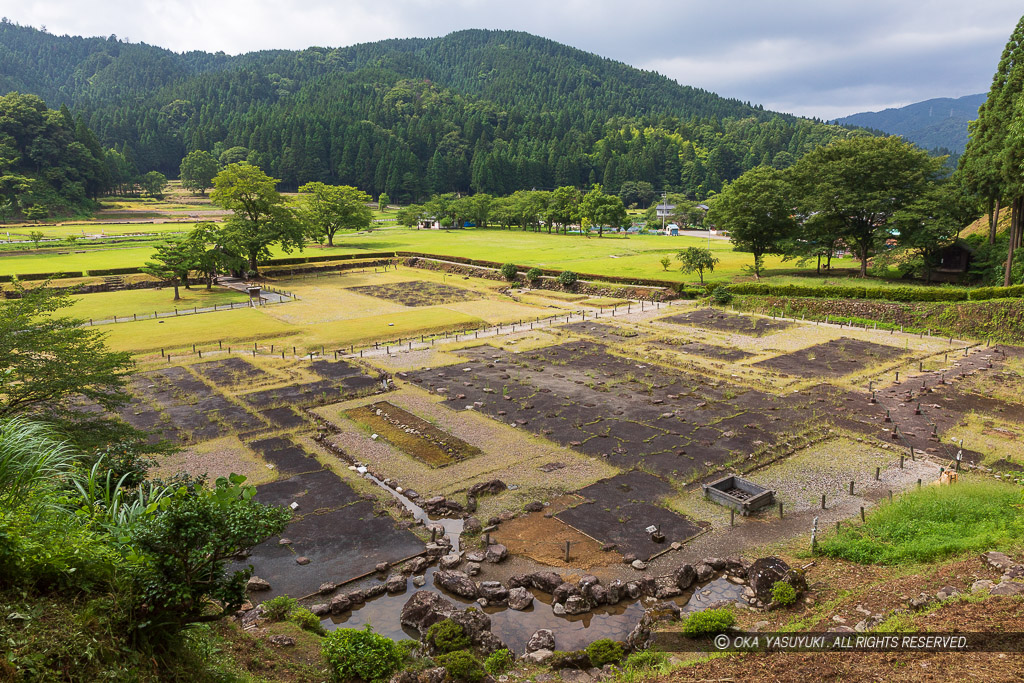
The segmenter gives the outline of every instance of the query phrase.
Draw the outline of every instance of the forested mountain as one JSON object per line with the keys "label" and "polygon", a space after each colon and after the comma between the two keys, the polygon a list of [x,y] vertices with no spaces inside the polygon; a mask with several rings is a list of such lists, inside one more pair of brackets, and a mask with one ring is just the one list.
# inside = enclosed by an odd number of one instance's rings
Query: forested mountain
{"label": "forested mountain", "polygon": [[819,122],[774,113],[532,35],[516,32],[469,30],[434,39],[389,40],[343,48],[259,52],[236,56],[195,52],[183,54],[111,38],[59,37],[4,21],[0,26],[0,90],[37,93],[52,106],[68,105],[108,145],[124,153],[142,171],[157,170],[173,177],[184,154],[197,149],[210,150],[227,161],[249,159],[292,188],[309,181],[350,184],[403,202],[444,191],[478,191],[504,195],[518,189],[601,183],[614,194],[625,180],[649,181],[659,190],[680,191],[701,199],[749,168],[764,163],[784,168],[815,146],[851,132]]}
{"label": "forested mountain", "polygon": [[877,112],[864,112],[837,119],[834,123],[874,129],[890,134],[899,135],[925,149],[946,149],[956,155],[963,154],[968,138],[968,122],[978,118],[978,108],[986,99],[987,95],[983,93],[956,98],[938,98],[912,104],[899,108],[892,108]]}

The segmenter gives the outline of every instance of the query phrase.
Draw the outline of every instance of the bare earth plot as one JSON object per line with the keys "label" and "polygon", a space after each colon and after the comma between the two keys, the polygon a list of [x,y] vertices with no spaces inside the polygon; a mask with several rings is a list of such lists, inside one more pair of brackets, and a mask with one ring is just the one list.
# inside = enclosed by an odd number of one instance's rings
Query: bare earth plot
{"label": "bare earth plot", "polygon": [[[644,560],[665,550],[673,542],[682,542],[701,532],[704,526],[655,503],[676,494],[674,488],[662,479],[634,470],[594,484],[577,491],[588,501],[555,515],[558,519],[604,543],[614,545],[621,554],[630,553]],[[655,525],[666,538],[660,543],[653,541],[647,529]]]}
{"label": "bare earth plot", "polygon": [[474,290],[427,281],[409,281],[405,282],[388,283],[350,287],[350,291],[391,301],[405,306],[414,307],[455,303],[475,300],[483,298],[482,294]]}
{"label": "bare earth plot", "polygon": [[754,364],[757,367],[767,368],[784,373],[810,377],[837,377],[869,368],[877,364],[897,358],[905,354],[905,350],[890,346],[844,337],[797,351],[767,359]]}
{"label": "bare earth plot", "polygon": [[728,313],[712,309],[700,309],[691,312],[663,318],[661,322],[702,328],[715,331],[735,333],[758,337],[773,334],[793,327],[793,323],[766,318]]}
{"label": "bare earth plot", "polygon": [[775,398],[746,388],[612,354],[603,346],[582,341],[558,345],[515,355],[486,345],[462,351],[469,361],[464,365],[409,373],[410,380],[431,391],[443,394],[455,410],[471,408],[627,470],[640,465],[657,473],[679,479],[690,479],[775,442],[777,433],[798,431],[816,413],[818,399],[801,393]]}

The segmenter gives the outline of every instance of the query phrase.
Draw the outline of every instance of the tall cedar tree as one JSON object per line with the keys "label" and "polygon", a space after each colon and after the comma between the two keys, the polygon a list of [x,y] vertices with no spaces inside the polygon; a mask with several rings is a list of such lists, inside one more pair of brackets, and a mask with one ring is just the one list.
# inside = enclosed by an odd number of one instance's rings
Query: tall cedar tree
{"label": "tall cedar tree", "polygon": [[[1024,102],[1024,17],[1022,17],[1006,45],[1000,60],[986,101],[979,109],[978,119],[970,124],[968,143],[959,170],[972,190],[998,207],[999,199],[1009,200],[1011,219],[1007,256],[1005,263],[1003,285],[1011,285],[1015,250],[1020,246],[1024,231]],[[990,224],[990,242],[994,242],[998,211],[997,207]]]}

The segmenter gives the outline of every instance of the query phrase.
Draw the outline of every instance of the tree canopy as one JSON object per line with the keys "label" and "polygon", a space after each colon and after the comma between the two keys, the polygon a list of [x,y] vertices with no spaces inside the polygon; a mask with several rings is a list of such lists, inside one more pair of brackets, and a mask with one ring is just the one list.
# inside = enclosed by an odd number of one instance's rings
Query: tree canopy
{"label": "tree canopy", "polygon": [[179,167],[179,178],[183,187],[188,190],[205,194],[206,190],[213,187],[213,179],[219,171],[219,164],[212,154],[204,150],[195,150],[190,152],[183,158]]}
{"label": "tree canopy", "polygon": [[82,325],[83,321],[61,313],[72,304],[70,296],[46,287],[27,288],[15,283],[17,297],[0,303],[0,419],[21,414],[38,415],[63,422],[84,417],[75,412],[70,402],[73,397],[81,397],[112,411],[127,402],[126,381],[134,365],[130,354],[107,350],[101,332],[95,328]]}
{"label": "tree canopy", "polygon": [[328,245],[332,247],[335,234],[340,230],[364,230],[369,227],[372,219],[372,212],[368,205],[372,200],[369,194],[350,186],[333,186],[318,182],[306,184],[299,188],[301,199],[299,213],[311,237],[318,240],[326,238]]}
{"label": "tree canopy", "polygon": [[753,270],[754,276],[759,276],[762,268],[764,255],[770,253],[780,253],[785,240],[795,233],[797,225],[793,212],[794,199],[792,189],[783,172],[767,166],[761,166],[747,172],[726,186],[722,193],[713,198],[710,205],[707,220],[713,224],[728,231],[730,239],[739,249],[751,252],[754,257]]}
{"label": "tree canopy", "polygon": [[254,273],[258,271],[258,262],[270,258],[270,247],[276,243],[289,253],[295,248],[302,249],[305,243],[305,231],[288,206],[285,199],[276,189],[277,181],[255,166],[244,162],[231,164],[217,174],[213,181],[214,189],[211,194],[211,200],[216,204],[232,211],[234,215],[225,221],[222,233],[226,247],[246,258],[249,270]]}

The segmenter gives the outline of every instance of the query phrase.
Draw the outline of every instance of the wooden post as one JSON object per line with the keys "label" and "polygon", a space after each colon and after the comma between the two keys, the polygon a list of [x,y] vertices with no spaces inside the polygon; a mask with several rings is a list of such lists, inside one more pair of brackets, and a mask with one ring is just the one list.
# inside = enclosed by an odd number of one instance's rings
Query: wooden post
{"label": "wooden post", "polygon": [[779,500],[779,507],[778,511],[779,519],[783,519],[784,515],[783,507],[783,503]]}
{"label": "wooden post", "polygon": [[862,522],[863,524],[865,521],[865,510],[864,506],[860,506],[860,514]]}
{"label": "wooden post", "polygon": [[735,522],[735,511],[734,509],[730,509],[730,526],[734,526]]}
{"label": "wooden post", "polygon": [[855,481],[851,480],[849,486],[849,491],[850,495],[854,495],[854,482]]}
{"label": "wooden post", "polygon": [[822,493],[821,498],[821,508],[822,510],[826,509],[826,495]]}
{"label": "wooden post", "polygon": [[899,464],[900,469],[904,469],[904,462],[905,456],[901,454],[900,457],[900,466]]}
{"label": "wooden post", "polygon": [[565,543],[565,562],[569,562],[570,558],[570,550],[571,542],[567,540]]}
{"label": "wooden post", "polygon": [[875,478],[875,480],[879,480],[880,478],[880,467],[876,467]]}

